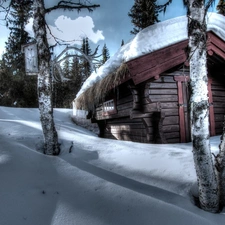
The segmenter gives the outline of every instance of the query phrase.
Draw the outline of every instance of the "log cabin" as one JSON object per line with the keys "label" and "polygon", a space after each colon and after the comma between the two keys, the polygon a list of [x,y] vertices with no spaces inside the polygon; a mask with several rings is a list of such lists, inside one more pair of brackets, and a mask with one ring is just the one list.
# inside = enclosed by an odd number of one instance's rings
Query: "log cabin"
{"label": "log cabin", "polygon": [[[187,22],[186,17],[179,17],[149,27],[140,32],[131,42],[121,48],[115,56],[107,62],[99,72],[93,74],[81,90],[75,100],[75,104],[77,108],[88,110],[88,114],[87,118],[93,122],[98,124],[100,137],[139,142],[146,143],[183,143],[191,141],[189,110],[189,99],[190,95],[189,84],[189,67],[186,50],[188,45],[187,31]],[[208,14],[207,57],[208,81],[208,89],[210,132],[211,136],[222,134],[225,111],[225,17],[214,13]]]}

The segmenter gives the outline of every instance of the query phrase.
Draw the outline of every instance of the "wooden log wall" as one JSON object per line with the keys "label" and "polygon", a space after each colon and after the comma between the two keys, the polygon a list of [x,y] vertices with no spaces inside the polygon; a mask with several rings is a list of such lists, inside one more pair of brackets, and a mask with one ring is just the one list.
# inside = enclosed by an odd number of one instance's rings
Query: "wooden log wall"
{"label": "wooden log wall", "polygon": [[225,85],[220,82],[214,79],[213,78],[212,83],[211,87],[212,89],[213,105],[214,109],[215,127],[216,135],[221,135],[223,130],[224,117],[225,113]]}
{"label": "wooden log wall", "polygon": [[145,101],[150,103],[145,104],[145,112],[149,111],[151,107],[151,103],[155,103],[158,102],[160,106],[160,110],[165,116],[164,120],[163,121],[163,132],[166,139],[167,143],[179,143],[180,141],[179,126],[178,103],[178,97],[177,84],[175,80],[174,79],[174,74],[165,74],[161,76],[160,77],[160,78],[154,81],[149,83],[148,90],[148,95],[149,101]]}
{"label": "wooden log wall", "polygon": [[[175,81],[174,76],[183,76],[188,75],[188,71],[184,73],[184,72],[177,71],[172,73],[165,73],[158,77],[158,79],[137,86],[137,90],[133,91],[131,87],[128,83],[125,83],[118,88],[116,92],[116,103],[117,113],[110,115],[103,115],[102,105],[99,105],[96,111],[96,119],[98,120],[105,121],[104,133],[103,137],[124,140],[153,143],[180,143],[180,137],[179,111],[178,100],[178,90],[177,81]],[[140,104],[140,109],[134,108]],[[187,121],[188,126],[189,121]]]}
{"label": "wooden log wall", "polygon": [[[96,108],[96,119],[99,120],[105,120],[118,118],[122,117],[126,117],[130,115],[130,110],[132,109],[133,101],[132,95],[128,87],[127,88],[127,83],[125,83],[121,85],[115,90],[111,90],[115,93],[110,95],[110,96],[114,96],[114,99],[116,103],[116,107],[117,113],[105,115],[103,113],[103,108],[101,104]],[[106,98],[105,101],[110,100],[113,98],[111,97],[108,98],[110,99]]]}
{"label": "wooden log wall", "polygon": [[142,119],[131,119],[130,117],[131,111],[133,107],[133,97],[131,91],[129,87],[128,82],[127,82],[119,86],[115,92],[115,97],[117,113],[113,114],[104,115],[102,105],[99,105],[96,110],[96,119],[101,121],[104,120],[105,122],[104,132],[103,137],[108,138],[137,142],[141,142],[145,143],[147,140],[146,130]]}
{"label": "wooden log wall", "polygon": [[144,125],[141,119],[132,119],[131,121],[130,117],[122,117],[124,118],[120,118],[111,120],[107,120],[106,125],[104,136],[106,138],[110,138],[114,139],[123,140],[129,141],[146,143],[148,142],[147,139],[146,130]]}
{"label": "wooden log wall", "polygon": [[[103,137],[109,138],[147,143],[174,143],[179,143],[181,140],[180,125],[178,85],[178,79],[175,77],[188,77],[189,73],[188,70],[184,71],[178,70],[179,71],[164,73],[154,79],[140,85],[131,87],[127,82],[119,86],[115,93],[115,97],[117,113],[107,115],[103,115],[102,110],[102,105],[99,105],[96,111],[96,119],[100,121],[104,121],[104,128]],[[211,84],[215,124],[215,134],[219,136],[222,132],[225,112],[225,85],[221,82],[213,78]],[[185,141],[187,142],[191,141],[190,136],[189,116],[188,107],[188,80],[187,83],[182,81],[182,91],[184,107],[185,133]],[[157,133],[159,130],[158,121],[161,121],[161,129],[163,136]]]}

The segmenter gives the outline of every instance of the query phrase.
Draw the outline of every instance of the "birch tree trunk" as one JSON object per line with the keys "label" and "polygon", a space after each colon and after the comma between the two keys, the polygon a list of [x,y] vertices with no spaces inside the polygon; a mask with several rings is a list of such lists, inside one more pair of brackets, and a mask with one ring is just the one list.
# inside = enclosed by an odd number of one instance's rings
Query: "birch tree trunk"
{"label": "birch tree trunk", "polygon": [[190,73],[190,77],[191,97],[190,101],[191,111],[191,126],[192,132],[193,154],[197,176],[199,189],[199,199],[201,208],[207,211],[213,212],[217,212],[219,207],[219,197],[217,180],[212,159],[209,140],[210,136],[209,129],[209,114],[208,91],[207,85],[208,81],[207,75],[206,42],[207,38],[206,33],[205,11],[204,0],[188,0],[188,33],[189,39]]}
{"label": "birch tree trunk", "polygon": [[43,133],[44,139],[44,150],[45,154],[52,155],[58,155],[60,150],[59,148],[57,132],[55,128],[53,117],[52,89],[52,79],[50,71],[50,62],[51,56],[47,40],[46,29],[45,13],[44,0],[33,0],[33,10],[34,16],[33,28],[35,36],[37,42],[38,56],[39,65],[38,84],[38,95],[40,115],[40,119],[42,126]]}
{"label": "birch tree trunk", "polygon": [[219,146],[220,151],[217,157],[217,165],[219,181],[220,195],[221,206],[225,206],[225,116],[224,116],[223,133],[221,137],[221,142]]}

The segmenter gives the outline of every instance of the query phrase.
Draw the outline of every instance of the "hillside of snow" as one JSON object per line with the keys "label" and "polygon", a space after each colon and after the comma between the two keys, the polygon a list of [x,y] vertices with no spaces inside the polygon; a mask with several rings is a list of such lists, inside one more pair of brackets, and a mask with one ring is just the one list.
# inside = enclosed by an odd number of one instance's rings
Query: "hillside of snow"
{"label": "hillside of snow", "polygon": [[[37,109],[28,109],[0,107],[0,182],[0,225],[7,225],[118,225],[223,225],[225,220],[225,213],[213,214],[205,212],[195,206],[192,201],[191,195],[196,179],[190,144],[167,144],[161,145],[145,144],[97,138],[99,137],[71,122],[72,109],[55,109],[54,114],[61,145],[61,154],[57,156],[51,156],[43,155],[40,151],[42,140],[42,133],[39,118],[39,113]],[[211,142],[213,151],[218,151],[219,137],[214,137]],[[71,154],[69,150],[73,142]]]}

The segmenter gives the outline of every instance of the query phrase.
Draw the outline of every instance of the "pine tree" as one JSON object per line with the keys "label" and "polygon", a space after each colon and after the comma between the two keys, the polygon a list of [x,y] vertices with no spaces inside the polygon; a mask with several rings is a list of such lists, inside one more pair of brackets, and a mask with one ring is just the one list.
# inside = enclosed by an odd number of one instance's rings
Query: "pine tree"
{"label": "pine tree", "polygon": [[224,15],[225,17],[225,0],[221,0],[218,2],[217,9],[218,13]]}
{"label": "pine tree", "polygon": [[32,4],[33,4],[31,0],[23,0],[23,4],[22,5],[20,0],[12,0],[11,3],[11,9],[9,13],[9,15],[7,19],[7,24],[10,31],[10,34],[7,42],[6,43],[6,53],[2,55],[4,59],[8,68],[10,69],[11,73],[13,73],[20,74],[22,77],[25,73],[25,64],[24,55],[21,51],[21,46],[24,44],[28,43],[31,39],[26,31],[24,30],[28,20],[31,16],[32,15],[31,10]]}
{"label": "pine tree", "polygon": [[121,45],[122,47],[124,44],[124,40],[122,38]]}
{"label": "pine tree", "polygon": [[[70,62],[69,58],[66,58],[63,63],[63,71],[62,69],[64,77],[69,78],[70,78],[71,75]],[[65,55],[68,56],[68,53]]]}
{"label": "pine tree", "polygon": [[[81,66],[82,82],[83,82],[90,76],[91,72],[91,66],[87,59],[84,56],[81,61]],[[87,38],[83,38],[82,42],[81,51],[85,54],[87,55],[85,56],[90,56],[92,52],[89,44],[88,38],[86,37]]]}
{"label": "pine tree", "polygon": [[75,84],[76,88],[74,89],[78,89],[74,92],[78,92],[79,88],[80,90],[82,80],[81,73],[80,62],[78,56],[75,56],[73,59],[71,67],[71,75],[72,79],[75,83],[76,85]]}
{"label": "pine tree", "polygon": [[143,29],[157,22],[159,22],[158,17],[158,9],[156,4],[156,0],[135,0],[135,2],[130,11],[128,14],[128,15],[131,19],[131,21],[134,26],[133,30],[129,33],[133,34],[136,34],[142,30]]}
{"label": "pine tree", "polygon": [[102,66],[110,57],[109,51],[106,45],[105,43],[102,49]]}
{"label": "pine tree", "polygon": [[11,99],[9,98],[9,94],[10,86],[12,83],[13,76],[10,74],[6,65],[4,58],[0,61],[0,105],[5,106],[11,106]]}

